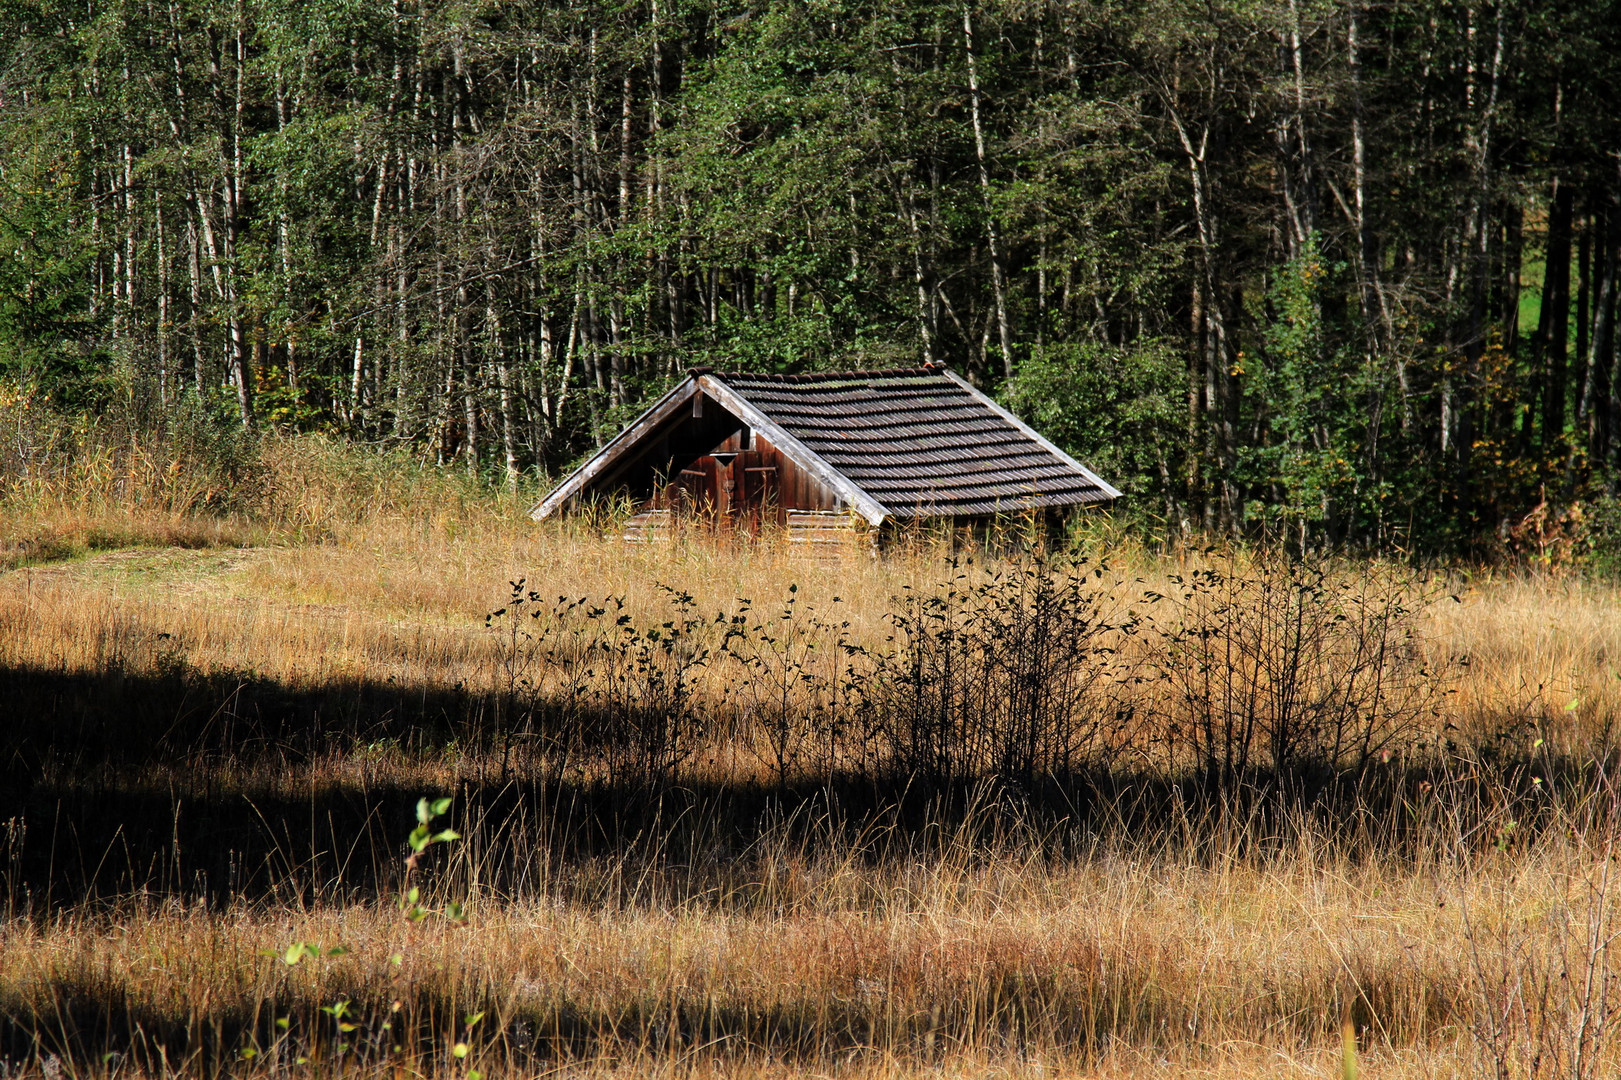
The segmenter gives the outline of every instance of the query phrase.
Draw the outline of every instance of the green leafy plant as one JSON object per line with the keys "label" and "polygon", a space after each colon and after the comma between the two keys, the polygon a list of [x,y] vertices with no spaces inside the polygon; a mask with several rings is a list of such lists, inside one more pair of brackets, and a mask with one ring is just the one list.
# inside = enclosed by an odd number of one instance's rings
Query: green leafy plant
{"label": "green leafy plant", "polygon": [[[416,824],[406,837],[405,875],[396,903],[408,927],[436,916],[455,926],[465,925],[469,917],[464,902],[448,901],[438,908],[426,904],[423,887],[414,880],[424,855],[435,847],[450,844],[463,838],[457,830],[435,824],[450,811],[453,799],[447,797],[421,797],[415,807]],[[395,1031],[405,1007],[397,997],[382,1016],[369,1017],[356,1006],[354,999],[346,997],[317,1007],[330,1021],[331,1048],[340,1060],[360,1053],[368,1059],[400,1055],[407,1047]],[[255,1038],[238,1052],[242,1061],[291,1059],[294,1065],[306,1065],[317,1059],[324,1044],[319,1025],[313,1025],[302,1040],[293,1016],[283,1015],[274,1020],[275,1033],[266,1046]],[[355,951],[344,945],[327,946],[298,939],[281,948],[261,951],[283,970],[309,962],[337,959]],[[471,1037],[484,1012],[467,1015],[461,1033],[449,1052],[467,1080],[480,1080],[481,1073],[471,1066]],[[396,977],[405,961],[404,948],[396,948],[388,954],[387,966]]]}
{"label": "green leafy plant", "polygon": [[421,887],[410,882],[411,875],[417,870],[421,857],[434,845],[447,843],[460,839],[461,834],[450,828],[435,830],[433,826],[434,821],[448,812],[452,799],[443,797],[431,800],[426,797],[419,799],[416,808],[417,824],[408,837],[408,844],[411,850],[405,861],[407,873],[406,885],[399,899],[399,906],[408,921],[415,923],[437,913],[457,924],[466,923],[465,907],[458,902],[450,902],[437,911],[423,906]]}
{"label": "green leafy plant", "polygon": [[350,950],[342,946],[337,946],[324,950],[319,944],[299,941],[290,944],[283,950],[263,950],[262,955],[276,958],[289,967],[295,966],[307,959],[333,958],[346,955]]}

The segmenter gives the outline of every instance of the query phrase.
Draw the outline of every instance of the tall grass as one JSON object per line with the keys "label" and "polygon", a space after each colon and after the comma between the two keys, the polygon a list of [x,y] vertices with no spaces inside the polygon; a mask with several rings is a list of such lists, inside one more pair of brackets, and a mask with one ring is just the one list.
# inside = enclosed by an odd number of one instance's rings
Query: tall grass
{"label": "tall grass", "polygon": [[404,449],[359,451],[324,436],[246,432],[206,401],[191,394],[167,412],[150,416],[130,407],[97,419],[58,413],[30,388],[0,385],[0,567],[42,563],[95,551],[135,546],[223,547],[248,544],[329,542],[362,526],[448,533],[510,521],[516,508],[535,492],[490,488],[460,473],[431,467],[417,454]]}
{"label": "tall grass", "polygon": [[[1219,1063],[1228,1055],[1322,1061],[1349,1012],[1365,1057],[1384,1075],[1568,1074],[1573,1047],[1592,1056],[1587,1076],[1614,1069],[1612,963],[1592,935],[1615,933],[1593,851],[1558,829],[1517,850],[1472,851],[1442,843],[1421,859],[1344,856],[1332,837],[1299,820],[1281,843],[1187,849],[1165,835],[1116,836],[1075,848],[1001,822],[988,806],[953,829],[883,839],[843,837],[842,830],[765,828],[750,849],[727,861],[689,861],[694,840],[664,839],[665,851],[556,862],[535,895],[516,899],[486,885],[481,862],[495,846],[542,841],[542,831],[508,833],[480,818],[457,853],[435,867],[435,898],[468,898],[468,924],[407,923],[388,901],[301,901],[298,891],[256,904],[209,905],[135,894],[110,905],[69,905],[46,917],[13,921],[3,944],[4,1002],[13,1059],[37,1065],[46,1053],[94,1071],[101,1053],[118,1053],[127,1073],[293,1070],[297,1058],[337,1060],[357,1070],[456,1071],[445,1051],[472,1013],[486,1017],[470,1038],[479,1068],[521,1074],[566,1069],[762,1067],[774,1062],[861,1075],[934,1070],[942,1061],[977,1061],[1013,1071],[1103,1069],[1152,1072],[1154,1061]],[[276,958],[292,940],[348,950],[288,967]],[[323,1010],[343,1000],[360,1034],[340,1033]],[[1583,990],[1586,958],[1595,957],[1601,992]]]}
{"label": "tall grass", "polygon": [[[540,530],[521,519],[522,502],[393,456],[363,456],[317,439],[265,439],[251,448],[255,480],[229,506],[157,498],[167,466],[114,483],[80,451],[72,471],[6,482],[6,537],[63,536],[133,504],[204,536],[192,549],[141,523],[96,559],[52,559],[37,544],[0,583],[0,821],[6,912],[0,939],[0,1061],[7,1072],[134,1076],[249,1074],[607,1075],[1319,1075],[1339,1069],[1347,1015],[1366,1076],[1594,1076],[1614,1073],[1613,730],[1621,639],[1612,587],[1574,577],[1422,577],[1381,565],[1277,563],[1258,553],[1164,555],[1096,544],[1070,560],[922,547],[829,567],[769,546],[688,538],[631,552],[579,526]],[[459,840],[434,849],[414,873],[428,907],[467,903],[467,922],[401,915],[410,809],[424,793],[448,795]],[[322,949],[294,966],[276,958],[297,942]]]}

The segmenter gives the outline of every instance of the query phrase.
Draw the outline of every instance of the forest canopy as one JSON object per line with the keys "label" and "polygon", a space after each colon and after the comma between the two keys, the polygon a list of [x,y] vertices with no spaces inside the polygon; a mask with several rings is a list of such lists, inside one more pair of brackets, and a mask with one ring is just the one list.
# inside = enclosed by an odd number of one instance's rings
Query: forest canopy
{"label": "forest canopy", "polygon": [[1311,0],[969,0],[638,0],[525,4],[288,0],[0,1],[0,379],[70,415],[122,410],[154,428],[204,405],[245,427],[330,431],[361,442],[403,445],[496,482],[557,473],[694,364],[781,371],[944,362],[990,390],[1128,492],[1133,513],[1167,531],[1262,535],[1382,550],[1480,552],[1614,513],[1621,424],[1615,323],[1621,239],[1621,35],[1610,3]]}

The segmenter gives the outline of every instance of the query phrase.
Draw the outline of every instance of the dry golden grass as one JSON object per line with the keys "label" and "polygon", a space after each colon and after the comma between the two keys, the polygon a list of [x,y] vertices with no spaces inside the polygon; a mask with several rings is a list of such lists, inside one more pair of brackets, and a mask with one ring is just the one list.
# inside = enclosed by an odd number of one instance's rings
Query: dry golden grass
{"label": "dry golden grass", "polygon": [[[1602,749],[1621,702],[1619,591],[1585,579],[1503,575],[1450,578],[1421,616],[1431,662],[1467,657],[1432,736],[1458,739],[1459,776],[1478,766],[1486,745],[1525,767],[1485,788],[1491,811],[1467,819],[1428,785],[1410,789],[1417,844],[1346,843],[1355,827],[1308,808],[1218,823],[1207,806],[1110,833],[1093,818],[1024,821],[992,801],[927,826],[878,815],[870,828],[765,808],[760,822],[703,821],[573,852],[563,808],[531,792],[525,828],[508,828],[490,808],[509,796],[504,764],[467,743],[310,737],[297,748],[202,754],[190,747],[88,765],[70,752],[9,766],[25,793],[0,805],[8,865],[0,937],[0,1073],[117,1075],[354,1074],[657,1076],[1339,1076],[1343,1013],[1352,1011],[1366,1077],[1489,1075],[1495,1048],[1512,1076],[1616,1074],[1621,1048],[1604,1038],[1584,1071],[1530,1062],[1533,1049],[1567,1045],[1585,961],[1613,980],[1618,963],[1587,936],[1612,933],[1603,812],[1590,791],[1543,798],[1543,765]],[[197,516],[192,505],[125,513],[109,487],[12,490],[0,516],[0,539],[24,566],[0,574],[0,671],[83,677],[104,696],[174,676],[182,694],[259,679],[291,692],[360,681],[449,691],[500,686],[500,643],[483,622],[519,576],[545,596],[623,596],[639,620],[656,621],[670,587],[692,593],[706,612],[782,602],[792,584],[805,605],[840,613],[860,641],[882,642],[892,597],[949,573],[941,548],[819,566],[771,545],[686,542],[630,551],[581,526],[537,528],[522,518],[523,496],[485,494],[457,479],[294,440],[268,449],[254,503],[232,516]],[[430,903],[468,902],[467,923],[405,921],[392,898],[407,821],[386,808],[440,790],[464,799],[451,813],[466,836],[421,872]],[[218,841],[267,866],[256,892],[236,902],[183,881],[182,816],[186,804],[261,815],[264,834]],[[52,856],[76,842],[91,865],[138,851],[117,887],[41,896],[36,852],[48,833]],[[1098,551],[1119,589],[1164,589],[1198,560],[1121,545]],[[688,777],[721,786],[766,778],[759,761],[735,750],[692,763]],[[154,801],[156,818],[113,823],[95,843],[67,838],[60,821]],[[348,834],[364,887],[320,885],[310,867]],[[333,800],[354,802],[366,832],[298,820]],[[350,950],[290,966],[266,955],[297,941]],[[45,722],[82,725],[89,698],[69,686]],[[350,1000],[352,1033],[320,1009]],[[716,663],[704,686],[718,693],[736,672]]]}
{"label": "dry golden grass", "polygon": [[1459,698],[1453,710],[1458,722],[1480,733],[1514,719],[1537,727],[1539,734],[1563,748],[1580,742],[1597,729],[1610,727],[1621,714],[1621,618],[1616,617],[1621,593],[1613,583],[1589,581],[1579,576],[1485,575],[1455,588],[1460,602],[1438,604],[1432,612],[1432,642],[1437,655],[1465,655],[1469,661],[1467,676],[1458,683]]}
{"label": "dry golden grass", "polygon": [[[379,663],[378,647],[401,655],[404,631],[432,634],[406,663],[424,662],[426,678],[465,679],[466,646],[452,646],[506,600],[506,582],[520,577],[542,595],[624,596],[631,611],[650,617],[663,609],[662,585],[688,592],[710,607],[730,609],[740,597],[768,605],[797,585],[806,604],[828,609],[837,596],[861,639],[881,639],[891,599],[907,587],[923,588],[949,577],[947,548],[926,545],[882,560],[858,558],[827,567],[775,544],[742,545],[692,536],[674,545],[637,549],[601,543],[602,527],[530,524],[524,514],[534,492],[493,493],[409,460],[352,453],[318,438],[271,439],[257,458],[242,512],[198,516],[195,485],[151,453],[131,452],[118,461],[102,450],[64,475],[0,489],[0,553],[25,569],[5,582],[6,603],[33,588],[43,599],[30,617],[85,646],[80,628],[95,625],[95,616],[73,598],[98,607],[103,622],[117,615],[163,628],[194,649],[198,665],[244,667],[280,678],[322,678],[328,673],[305,650],[333,651],[358,663]],[[1491,723],[1511,714],[1550,725],[1587,727],[1614,714],[1621,696],[1621,621],[1614,618],[1617,588],[1580,577],[1486,572],[1436,584],[1437,602],[1426,605],[1427,641],[1436,662],[1464,656],[1470,664],[1452,718]],[[1168,589],[1167,579],[1209,560],[1199,555],[1153,554],[1104,528],[1085,547],[1128,592]],[[222,613],[217,602],[228,599],[246,610]]]}
{"label": "dry golden grass", "polygon": [[[372,905],[216,912],[133,904],[115,913],[72,912],[48,921],[15,925],[0,945],[7,1014],[71,1014],[83,995],[120,1002],[137,1016],[195,1025],[199,1056],[273,1044],[278,1033],[267,1022],[250,1036],[230,1027],[244,1016],[292,1015],[299,1033],[323,1022],[315,1006],[353,1000],[359,1040],[385,1019],[442,1028],[472,1009],[488,1010],[474,1057],[496,1073],[538,1068],[527,1055],[562,1056],[572,1070],[597,1076],[648,1067],[683,1075],[707,1070],[770,1073],[773,1059],[819,1075],[909,1075],[978,1068],[1014,1075],[1237,1075],[1314,1075],[1333,1059],[1342,1007],[1356,1001],[1362,1046],[1373,1076],[1474,1076],[1482,1058],[1464,1028],[1474,1001],[1465,922],[1522,928],[1514,945],[1546,955],[1560,944],[1545,912],[1591,865],[1572,849],[1483,866],[1348,864],[1307,846],[1260,866],[1230,861],[1216,868],[1104,855],[1075,868],[949,852],[926,865],[892,866],[877,874],[842,862],[786,867],[775,904],[593,907],[475,900],[467,928],[405,923],[393,907]],[[296,941],[346,945],[351,953],[289,967],[263,956]],[[212,1022],[226,1045],[211,1044],[204,1029]]]}

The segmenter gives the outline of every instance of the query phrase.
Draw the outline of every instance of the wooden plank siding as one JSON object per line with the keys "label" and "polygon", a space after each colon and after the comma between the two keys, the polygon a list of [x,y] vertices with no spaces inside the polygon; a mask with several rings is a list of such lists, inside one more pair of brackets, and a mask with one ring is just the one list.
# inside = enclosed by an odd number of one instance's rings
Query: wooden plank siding
{"label": "wooden plank siding", "polygon": [[709,518],[755,534],[785,527],[788,509],[833,510],[839,500],[816,479],[762,437],[755,435],[749,441],[749,448],[744,450],[742,432],[733,432],[710,452],[684,463],[676,459],[682,467],[661,486],[656,481],[646,500],[650,507],[671,511],[683,516]]}
{"label": "wooden plank siding", "polygon": [[628,519],[622,529],[619,539],[630,544],[650,544],[668,540],[673,536],[674,526],[673,516],[668,509],[645,509]]}
{"label": "wooden plank siding", "polygon": [[786,540],[792,549],[822,562],[840,562],[874,548],[877,535],[859,516],[846,511],[817,510],[813,511],[791,511],[786,514]]}

